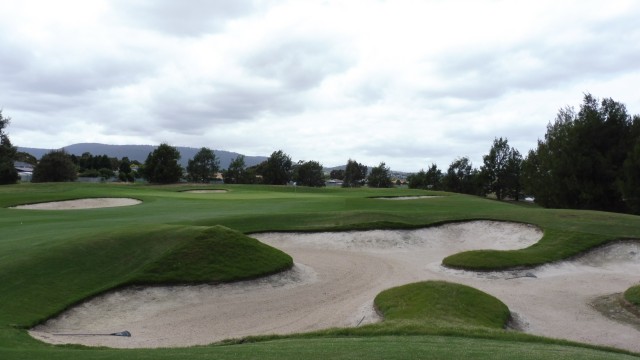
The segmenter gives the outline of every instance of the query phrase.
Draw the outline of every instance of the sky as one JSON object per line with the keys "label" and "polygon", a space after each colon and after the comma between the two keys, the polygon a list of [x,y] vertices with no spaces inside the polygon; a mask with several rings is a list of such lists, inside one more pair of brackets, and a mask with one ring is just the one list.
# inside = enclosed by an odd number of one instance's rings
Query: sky
{"label": "sky", "polygon": [[3,116],[12,118],[7,132],[13,145],[52,149],[83,142],[187,146],[232,151],[248,155],[268,155],[281,149],[294,160],[315,160],[328,167],[346,164],[348,158],[374,167],[382,161],[393,170],[413,172],[437,164],[444,172],[455,158],[467,156],[478,169],[496,137],[503,137],[524,156],[533,149],[561,108],[580,105],[585,93],[622,102],[631,114],[640,114],[640,1],[543,1],[350,0],[346,1],[146,0],[55,0],[0,0],[0,106]]}

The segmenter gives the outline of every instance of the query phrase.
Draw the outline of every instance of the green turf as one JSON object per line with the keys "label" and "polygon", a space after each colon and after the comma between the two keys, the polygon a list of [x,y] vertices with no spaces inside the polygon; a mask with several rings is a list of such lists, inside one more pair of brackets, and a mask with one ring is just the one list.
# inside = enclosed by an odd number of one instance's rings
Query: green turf
{"label": "green turf", "polygon": [[631,287],[624,292],[624,297],[626,301],[635,306],[640,310],[640,285],[636,285],[636,286]]}
{"label": "green turf", "polygon": [[467,359],[490,360],[497,359],[514,360],[568,359],[583,360],[614,360],[639,359],[635,356],[574,346],[523,342],[518,341],[482,340],[470,338],[446,336],[386,336],[384,337],[347,337],[331,338],[287,339],[221,346],[197,347],[182,349],[126,350],[99,349],[93,350],[58,347],[40,347],[27,351],[23,349],[0,349],[0,358],[22,360],[45,359],[57,360],[80,359],[94,360],[123,359],[151,360],[174,359],[278,359],[322,359],[361,359],[365,360],[374,359],[402,360],[409,359],[439,359],[448,360]]}
{"label": "green turf", "polygon": [[[535,224],[545,230],[545,235],[539,243],[524,251],[466,253],[457,266],[484,268],[526,265],[574,255],[590,247],[614,240],[640,238],[640,217],[595,211],[551,210],[450,193],[438,198],[404,201],[386,201],[372,198],[378,196],[429,195],[433,192],[402,189],[358,189],[257,186],[216,186],[210,188],[227,189],[228,193],[194,194],[182,192],[194,187],[188,185],[156,186],[65,183],[61,184],[25,184],[0,187],[0,358],[65,358],[195,358],[256,357],[256,353],[265,353],[264,357],[299,358],[298,353],[305,353],[305,357],[357,358],[357,354],[369,358],[419,358],[441,350],[442,358],[458,358],[464,349],[480,349],[477,357],[504,356],[520,347],[527,355],[516,353],[519,358],[549,358],[549,354],[561,354],[567,358],[622,358],[620,354],[598,351],[546,340],[530,341],[501,330],[487,330],[487,337],[475,330],[427,329],[421,324],[395,332],[398,322],[389,321],[386,328],[335,331],[334,335],[358,337],[354,339],[326,338],[328,333],[310,337],[229,346],[201,347],[190,349],[144,350],[123,351],[50,346],[31,339],[25,329],[93,295],[133,282],[214,282],[251,277],[289,266],[291,259],[283,254],[262,248],[243,235],[261,231],[318,231],[328,229],[412,228],[471,219],[491,219]],[[17,210],[6,207],[21,204],[92,197],[124,197],[140,199],[143,203],[135,206],[103,209],[58,211]],[[247,251],[258,251],[267,260],[263,268],[235,268],[223,263],[227,257],[234,258]],[[200,249],[219,249],[209,253]]]}
{"label": "green turf", "polygon": [[385,322],[415,322],[435,327],[482,327],[492,329],[501,329],[505,328],[510,317],[510,312],[506,305],[494,297],[468,286],[440,281],[427,281],[402,286],[386,290],[379,294],[374,301],[375,306],[382,313]]}
{"label": "green turf", "polygon": [[204,230],[198,235],[180,243],[140,270],[129,282],[136,284],[217,283],[249,279],[282,271],[293,266],[293,261],[290,256],[277,249],[273,248],[243,234],[221,226],[215,226]]}

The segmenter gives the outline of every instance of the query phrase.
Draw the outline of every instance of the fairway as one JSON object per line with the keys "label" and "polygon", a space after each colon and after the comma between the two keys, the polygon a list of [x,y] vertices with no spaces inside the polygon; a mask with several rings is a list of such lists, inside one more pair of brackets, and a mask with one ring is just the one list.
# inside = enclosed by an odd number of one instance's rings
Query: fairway
{"label": "fairway", "polygon": [[[71,342],[118,347],[180,347],[254,335],[281,334],[320,331],[312,343],[319,347],[327,333],[338,337],[344,327],[352,336],[393,335],[400,341],[411,341],[407,335],[467,334],[472,342],[486,336],[509,345],[524,339],[544,345],[547,340],[517,335],[512,331],[481,330],[452,322],[448,328],[434,328],[426,324],[386,322],[374,312],[373,301],[377,294],[391,287],[426,280],[442,280],[469,285],[502,300],[516,316],[519,327],[527,333],[637,351],[638,330],[610,320],[589,307],[590,297],[622,292],[637,282],[640,229],[639,217],[601,212],[547,210],[454,194],[410,190],[332,189],[244,186],[224,186],[225,192],[189,193],[190,186],[41,185],[3,187],[0,225],[5,235],[0,241],[0,299],[6,311],[1,317],[0,354],[18,358],[50,349],[52,356],[69,352],[63,348],[51,348],[27,337],[25,330],[69,308],[63,317],[38,326],[34,336],[55,342]],[[230,236],[246,242],[239,234],[245,233],[292,256],[295,265],[290,270],[253,281],[254,275],[230,275],[244,281],[203,285],[181,286],[204,274],[166,269],[189,259],[196,262],[207,243],[195,241],[203,236]],[[515,254],[529,262],[544,257],[555,262],[543,266],[479,272],[442,267],[442,260],[450,255],[493,248],[499,254]],[[18,204],[98,197],[138,198],[143,202],[135,206],[57,212],[7,209]],[[96,332],[132,331],[132,338],[101,337],[67,338],[51,335],[65,330]],[[126,288],[121,286],[152,281],[156,284],[167,283],[172,287]],[[374,197],[439,196],[398,201],[382,201]],[[133,352],[113,352],[117,358],[134,357]],[[377,348],[364,340],[359,351]],[[559,255],[571,258],[564,261],[552,260]],[[202,350],[182,350],[195,356]],[[198,246],[196,253],[184,247]],[[83,358],[93,352],[82,350]]]}

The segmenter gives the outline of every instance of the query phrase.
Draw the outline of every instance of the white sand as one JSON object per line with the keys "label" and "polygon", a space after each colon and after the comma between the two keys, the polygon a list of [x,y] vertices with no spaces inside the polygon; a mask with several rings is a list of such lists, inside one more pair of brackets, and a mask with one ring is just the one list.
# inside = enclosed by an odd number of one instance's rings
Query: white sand
{"label": "white sand", "polygon": [[11,208],[16,209],[43,210],[67,210],[88,209],[112,207],[116,207],[136,205],[141,203],[140,200],[128,198],[89,198],[87,199],[82,199],[63,201],[21,205],[13,207]]}
{"label": "white sand", "polygon": [[227,190],[218,190],[212,189],[208,190],[204,189],[206,190],[193,190],[183,191],[186,193],[202,194],[217,193],[227,193]]}
{"label": "white sand", "polygon": [[375,199],[384,200],[408,200],[425,199],[429,199],[443,197],[441,196],[400,196],[396,197],[379,197]]}
{"label": "white sand", "polygon": [[[373,309],[373,299],[380,291],[399,285],[426,280],[444,280],[466,284],[492,294],[505,302],[521,321],[525,331],[530,333],[640,351],[640,333],[632,327],[609,320],[587,305],[595,297],[622,291],[637,282],[640,271],[640,246],[638,242],[623,243],[600,249],[577,259],[519,272],[478,273],[446,269],[440,266],[442,258],[461,251],[476,249],[515,249],[527,247],[539,240],[542,234],[537,228],[525,225],[499,222],[475,221],[409,231],[375,231],[307,234],[260,234],[255,237],[292,255],[297,265],[290,271],[260,280],[217,286],[192,286],[127,289],[93,299],[32,330],[32,336],[50,343],[73,343],[126,348],[190,346],[250,335],[293,333],[336,327],[346,327],[380,320]],[[133,336],[129,338],[106,336],[60,336],[53,333],[110,333],[129,329]],[[531,272],[535,277],[519,277]]]}

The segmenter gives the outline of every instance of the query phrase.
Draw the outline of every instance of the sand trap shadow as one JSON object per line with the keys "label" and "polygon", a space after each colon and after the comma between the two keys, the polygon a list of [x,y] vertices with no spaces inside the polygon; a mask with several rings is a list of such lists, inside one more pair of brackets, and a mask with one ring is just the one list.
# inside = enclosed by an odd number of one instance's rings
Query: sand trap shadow
{"label": "sand trap shadow", "polygon": [[13,209],[40,210],[68,210],[91,209],[116,207],[129,206],[140,204],[142,201],[130,198],[90,198],[86,199],[81,199],[62,201],[50,202],[31,204],[20,205],[10,208]]}
{"label": "sand trap shadow", "polygon": [[617,272],[640,273],[640,241],[618,241],[591,250],[570,259],[544,265],[535,269],[534,272],[538,277],[547,277],[563,275],[574,273],[588,273]]}

